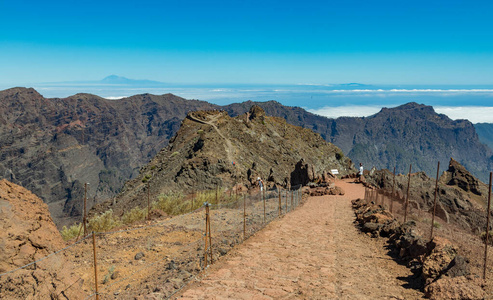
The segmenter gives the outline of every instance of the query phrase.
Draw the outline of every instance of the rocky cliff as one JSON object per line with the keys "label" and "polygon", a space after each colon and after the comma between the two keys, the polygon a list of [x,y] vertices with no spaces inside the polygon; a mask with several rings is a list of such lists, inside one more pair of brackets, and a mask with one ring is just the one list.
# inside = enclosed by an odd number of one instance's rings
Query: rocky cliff
{"label": "rocky cliff", "polygon": [[[486,211],[488,192],[488,186],[476,178],[463,166],[454,159],[450,159],[447,170],[443,172],[439,178],[437,198],[437,214],[444,222],[452,222],[473,233],[478,234],[483,231],[486,223]],[[410,202],[413,207],[417,206],[426,211],[433,212],[433,205],[436,180],[429,177],[423,172],[416,173],[412,173],[410,191]],[[387,170],[380,170],[366,176],[367,182],[375,186],[391,191],[393,183],[393,175]],[[408,178],[407,174],[397,174],[396,178],[395,189],[396,193],[403,199],[405,199],[407,191]]]}
{"label": "rocky cliff", "polygon": [[[81,299],[83,294],[81,287],[82,282],[73,271],[73,267],[62,253],[42,259],[66,246],[52,220],[46,204],[32,193],[21,187],[5,180],[0,180],[0,236],[0,275],[0,299],[50,299]],[[23,269],[17,269],[36,260],[42,260]]]}
{"label": "rocky cliff", "polygon": [[104,211],[111,208],[117,214],[136,206],[144,207],[146,203],[147,184],[149,184],[151,198],[170,191],[191,192],[195,190],[212,190],[216,188],[249,188],[255,185],[257,177],[262,177],[268,188],[275,185],[292,186],[311,181],[329,181],[331,169],[338,169],[341,175],[345,175],[356,172],[349,158],[345,157],[339,148],[323,140],[321,136],[310,130],[288,124],[284,119],[266,116],[264,111],[258,106],[253,106],[249,112],[232,118],[226,112],[217,110],[192,112],[187,115],[176,135],[170,140],[170,144],[162,150],[145,166],[140,171],[140,175],[126,183],[121,193],[114,202],[109,201],[97,210]]}
{"label": "rocky cliff", "polygon": [[71,221],[82,212],[82,200],[84,196],[84,183],[90,183],[88,193],[88,206],[114,196],[120,189],[125,181],[136,176],[140,167],[147,162],[166,145],[168,141],[177,131],[181,121],[189,111],[216,107],[206,102],[187,100],[170,94],[159,96],[145,94],[114,101],[87,94],[79,94],[63,99],[46,99],[33,89],[15,88],[0,92],[0,178],[5,178],[30,190],[44,200],[48,204],[53,217],[59,226]]}

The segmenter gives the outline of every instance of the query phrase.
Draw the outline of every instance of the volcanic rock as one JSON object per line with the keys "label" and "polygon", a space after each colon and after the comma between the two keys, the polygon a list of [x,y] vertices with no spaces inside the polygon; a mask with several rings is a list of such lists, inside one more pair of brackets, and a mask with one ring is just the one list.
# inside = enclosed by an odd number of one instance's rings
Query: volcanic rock
{"label": "volcanic rock", "polygon": [[[70,263],[62,253],[45,258],[49,255],[65,247],[61,236],[51,218],[46,204],[32,193],[21,187],[5,180],[0,180],[0,229],[0,243],[2,249],[0,253],[0,299],[51,299],[57,299],[63,296],[69,299],[81,299],[83,295],[80,278],[76,276]],[[15,270],[35,261],[39,261],[27,267]]]}

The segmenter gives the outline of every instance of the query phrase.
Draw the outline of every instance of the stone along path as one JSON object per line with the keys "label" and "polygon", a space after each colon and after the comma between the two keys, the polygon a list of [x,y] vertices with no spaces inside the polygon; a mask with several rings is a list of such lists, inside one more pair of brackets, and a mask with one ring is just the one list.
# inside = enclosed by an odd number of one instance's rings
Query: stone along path
{"label": "stone along path", "polygon": [[310,197],[307,203],[282,218],[271,223],[266,228],[249,239],[211,267],[204,279],[191,285],[178,299],[402,299],[422,299],[423,294],[418,291],[405,287],[407,283],[404,279],[412,274],[405,266],[398,264],[387,255],[382,243],[360,233],[353,223],[354,217],[350,201],[364,195],[364,188],[360,185],[338,180],[337,184],[347,192],[345,196]]}

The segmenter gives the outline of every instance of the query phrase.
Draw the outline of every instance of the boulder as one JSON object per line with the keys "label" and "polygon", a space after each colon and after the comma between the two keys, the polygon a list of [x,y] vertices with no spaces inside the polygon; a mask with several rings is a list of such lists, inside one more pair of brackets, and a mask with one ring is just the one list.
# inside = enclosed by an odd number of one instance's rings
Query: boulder
{"label": "boulder", "polygon": [[471,277],[460,276],[453,278],[445,277],[440,279],[425,287],[425,292],[426,296],[433,300],[448,300],[485,299],[485,293],[483,289],[481,280],[471,278]]}

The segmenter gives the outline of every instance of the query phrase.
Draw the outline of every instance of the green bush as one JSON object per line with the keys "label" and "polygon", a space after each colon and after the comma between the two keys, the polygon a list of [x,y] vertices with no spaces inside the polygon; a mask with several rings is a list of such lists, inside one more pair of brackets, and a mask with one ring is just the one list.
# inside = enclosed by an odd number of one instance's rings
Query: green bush
{"label": "green bush", "polygon": [[171,157],[172,157],[176,156],[180,153],[176,151],[175,153],[174,151],[171,155]]}
{"label": "green bush", "polygon": [[147,208],[142,209],[138,207],[134,207],[133,209],[127,212],[125,212],[121,219],[122,223],[126,225],[133,223],[137,221],[145,220],[147,216]]}
{"label": "green bush", "polygon": [[62,237],[65,241],[67,241],[77,237],[80,231],[82,235],[82,233],[81,229],[82,225],[82,223],[77,223],[67,228],[67,226],[63,226],[61,233]]}
{"label": "green bush", "polygon": [[113,211],[111,209],[100,215],[97,215],[89,219],[88,226],[89,231],[101,232],[108,231],[114,228],[122,225],[122,222],[118,218],[113,215]]}

